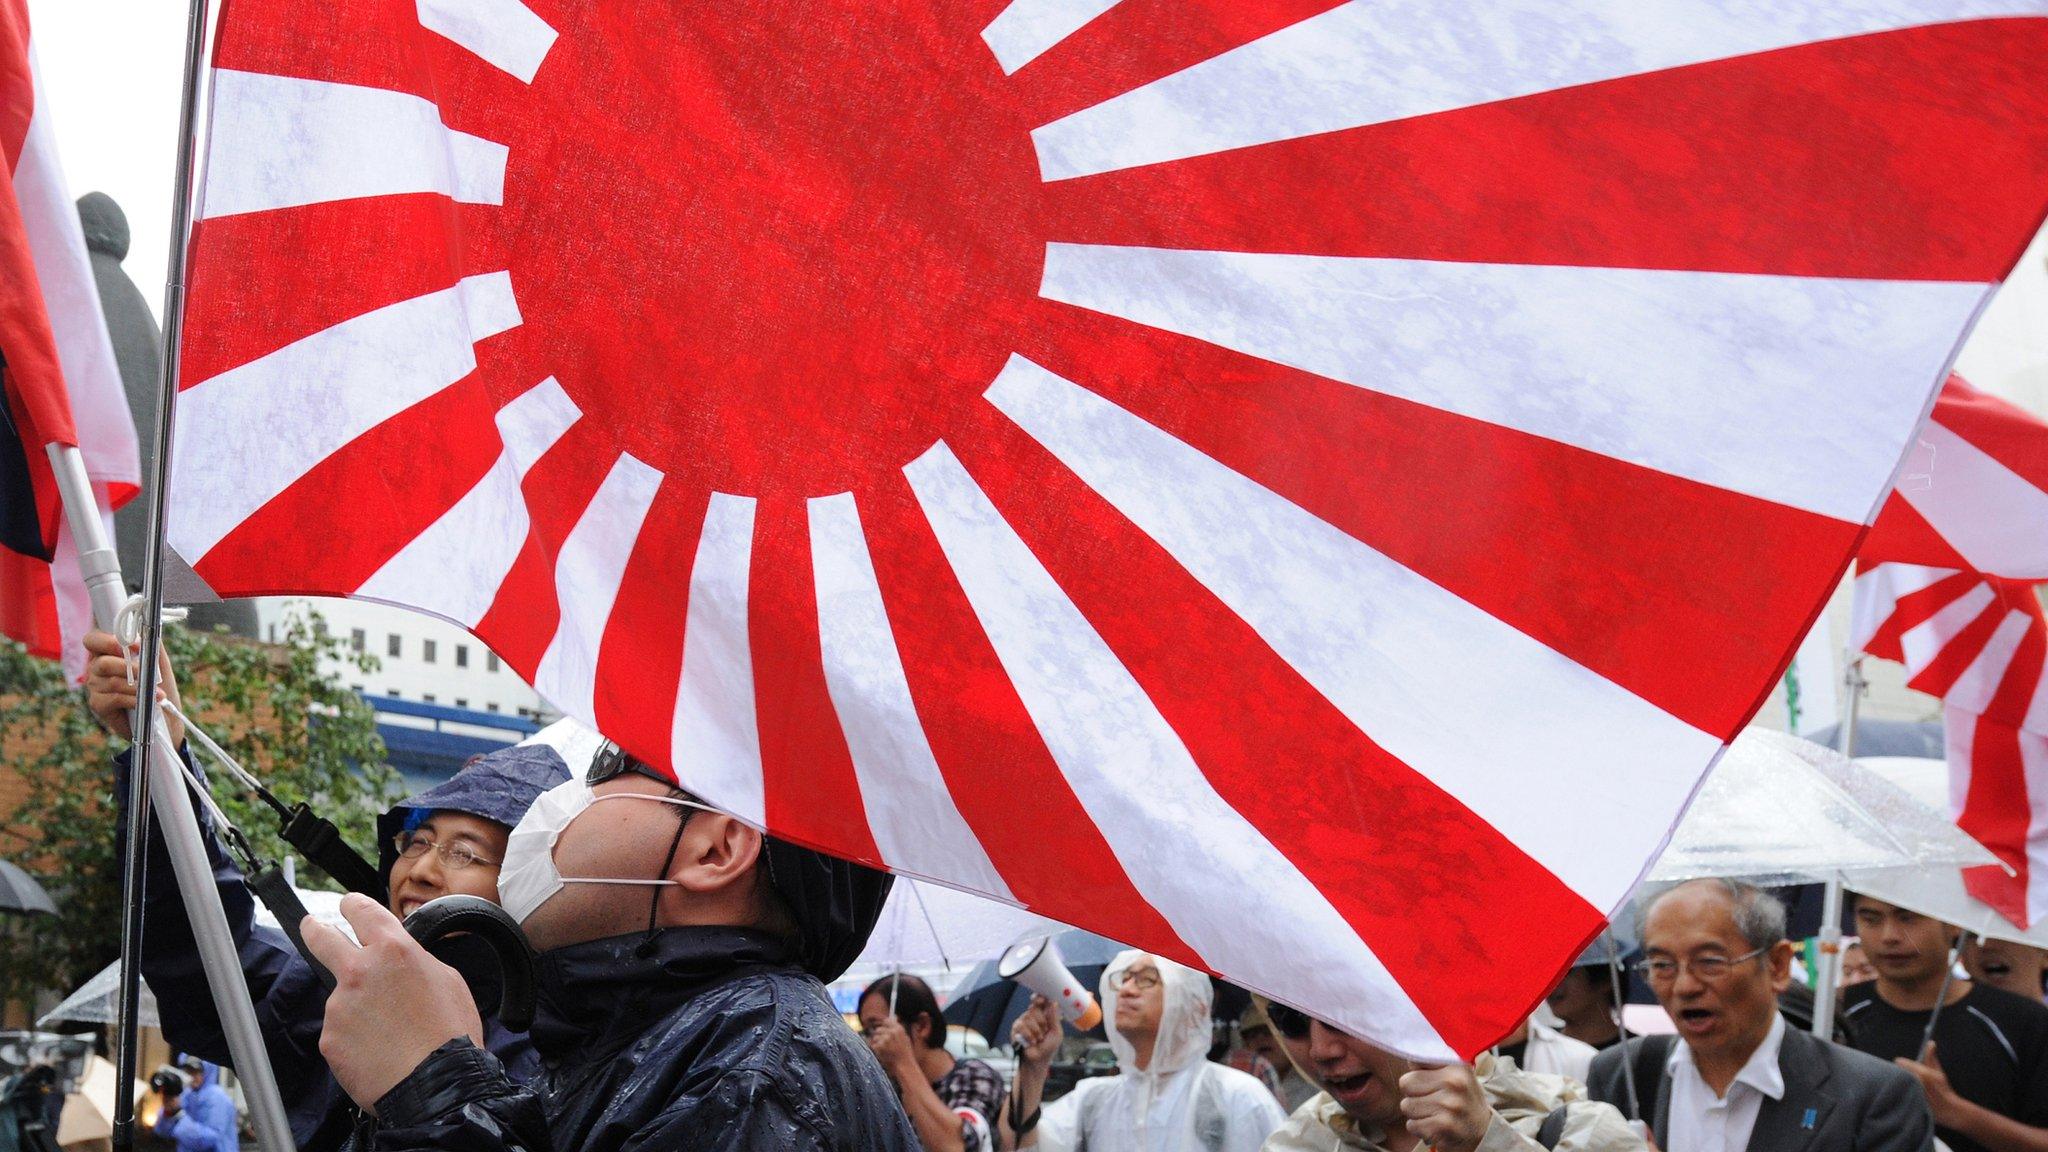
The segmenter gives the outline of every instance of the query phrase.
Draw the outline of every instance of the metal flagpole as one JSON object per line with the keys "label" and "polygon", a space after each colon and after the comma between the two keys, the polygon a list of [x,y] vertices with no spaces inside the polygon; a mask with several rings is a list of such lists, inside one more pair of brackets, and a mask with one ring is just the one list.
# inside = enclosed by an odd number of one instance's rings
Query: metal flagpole
{"label": "metal flagpole", "polygon": [[[1832,1039],[1840,975],[1841,929],[1843,887],[1840,874],[1828,878],[1824,886],[1822,917],[1819,939],[1819,963],[1815,985],[1815,1002],[1812,1033],[1823,1040]],[[1867,683],[1861,672],[1861,658],[1851,651],[1845,658],[1844,684],[1847,690],[1845,715],[1837,735],[1838,751],[1853,759],[1861,698]]]}
{"label": "metal flagpole", "polygon": [[[249,1106],[258,1145],[268,1152],[288,1152],[295,1147],[193,808],[162,713],[156,705],[163,605],[163,538],[183,321],[185,261],[190,225],[197,117],[209,7],[208,0],[190,0],[170,246],[166,283],[156,454],[148,484],[150,498],[142,616],[138,703],[132,722],[131,797],[147,784],[225,1036]],[[128,597],[78,449],[52,446],[51,455],[99,626],[112,631]],[[135,1067],[142,885],[148,838],[147,806],[133,807],[124,871],[124,924],[117,1025],[117,1084],[132,1083]],[[113,1139],[116,1149],[134,1147],[133,1103],[126,1092],[116,1092]]]}

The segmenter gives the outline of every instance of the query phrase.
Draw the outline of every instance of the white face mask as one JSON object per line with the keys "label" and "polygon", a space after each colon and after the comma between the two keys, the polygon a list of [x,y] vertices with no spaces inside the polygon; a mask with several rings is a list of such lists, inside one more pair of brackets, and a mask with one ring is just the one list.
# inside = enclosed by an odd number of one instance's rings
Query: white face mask
{"label": "white face mask", "polygon": [[678,883],[671,879],[562,877],[553,858],[554,847],[569,824],[597,801],[635,799],[712,812],[717,810],[691,800],[632,792],[597,796],[584,780],[573,779],[548,790],[538,797],[510,834],[499,874],[500,905],[516,920],[523,924],[532,913],[569,883],[637,886],[666,886]]}

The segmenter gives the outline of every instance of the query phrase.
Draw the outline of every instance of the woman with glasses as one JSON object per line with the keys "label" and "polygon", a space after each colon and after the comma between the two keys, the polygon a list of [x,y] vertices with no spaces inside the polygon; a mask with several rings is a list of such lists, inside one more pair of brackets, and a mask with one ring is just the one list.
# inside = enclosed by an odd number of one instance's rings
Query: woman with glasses
{"label": "woman with glasses", "polygon": [[1255,1152],[1286,1117],[1272,1093],[1252,1075],[1205,1060],[1212,1041],[1213,987],[1207,975],[1164,958],[1128,949],[1118,954],[1102,975],[1100,990],[1109,1040],[1118,1058],[1120,1075],[1085,1079],[1068,1094],[1040,1109],[1046,1076],[1062,1035],[1060,1021],[1050,1002],[1037,996],[1012,1031],[1021,1053],[1010,1105],[1002,1111],[1007,1147],[1100,1152]]}

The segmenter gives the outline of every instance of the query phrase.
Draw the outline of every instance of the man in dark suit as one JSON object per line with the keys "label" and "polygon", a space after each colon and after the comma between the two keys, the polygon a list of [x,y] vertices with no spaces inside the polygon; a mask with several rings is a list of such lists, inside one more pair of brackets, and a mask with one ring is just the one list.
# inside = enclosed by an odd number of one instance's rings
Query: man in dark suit
{"label": "man in dark suit", "polygon": [[[1751,886],[1734,881],[1702,880],[1679,885],[1652,899],[1643,921],[1644,960],[1638,966],[1679,1030],[1676,1036],[1645,1037],[1598,1054],[1591,1068],[1590,1094],[1648,1121],[1654,1141],[1665,1152],[1928,1152],[1933,1146],[1933,1121],[1920,1083],[1900,1068],[1787,1027],[1777,1008],[1777,994],[1789,984],[1793,949],[1785,937],[1785,912],[1781,902]],[[1628,1073],[1633,1072],[1640,1103],[1629,1100]]]}

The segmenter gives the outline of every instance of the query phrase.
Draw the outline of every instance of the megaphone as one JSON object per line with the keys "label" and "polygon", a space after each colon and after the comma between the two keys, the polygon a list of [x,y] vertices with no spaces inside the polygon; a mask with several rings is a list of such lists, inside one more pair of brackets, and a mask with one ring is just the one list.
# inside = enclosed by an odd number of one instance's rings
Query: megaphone
{"label": "megaphone", "polygon": [[1052,1002],[1063,1018],[1082,1031],[1091,1029],[1101,1022],[1102,1012],[1094,996],[1082,985],[1065,965],[1052,938],[1048,936],[1024,940],[1012,946],[998,962],[997,973],[1001,978],[1013,980]]}

